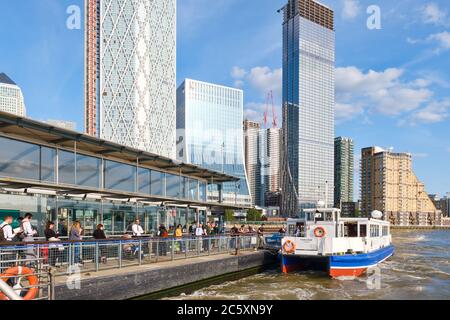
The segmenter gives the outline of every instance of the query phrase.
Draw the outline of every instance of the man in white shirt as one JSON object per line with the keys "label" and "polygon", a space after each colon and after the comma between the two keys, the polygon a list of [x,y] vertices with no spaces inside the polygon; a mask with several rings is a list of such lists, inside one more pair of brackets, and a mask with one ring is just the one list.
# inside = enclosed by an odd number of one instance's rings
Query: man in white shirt
{"label": "man in white shirt", "polygon": [[35,229],[34,231],[31,224],[32,215],[31,213],[27,213],[22,221],[22,226],[21,226],[24,233],[25,238],[24,241],[27,242],[32,242],[34,241],[34,237],[37,233]]}
{"label": "man in white shirt", "polygon": [[203,251],[202,241],[202,237],[204,234],[203,226],[200,222],[195,230],[195,235],[198,239],[198,244],[200,252],[201,251]]}
{"label": "man in white shirt", "polygon": [[138,219],[136,219],[134,225],[133,223],[132,228],[133,236],[136,237],[141,237],[144,233],[144,231],[140,224],[140,220]]}
{"label": "man in white shirt", "polygon": [[4,218],[4,222],[0,225],[0,232],[3,232],[5,240],[8,241],[12,241],[15,236],[18,233],[14,233],[14,232],[11,225],[13,221],[13,220],[12,216],[7,216]]}

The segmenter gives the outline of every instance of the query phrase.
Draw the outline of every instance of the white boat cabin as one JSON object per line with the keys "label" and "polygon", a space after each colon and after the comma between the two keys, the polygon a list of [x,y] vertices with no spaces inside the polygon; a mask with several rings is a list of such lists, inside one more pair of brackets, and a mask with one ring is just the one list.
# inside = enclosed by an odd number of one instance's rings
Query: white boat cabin
{"label": "white boat cabin", "polygon": [[308,209],[304,210],[305,216],[303,219],[289,219],[287,223],[287,232],[282,242],[284,254],[327,256],[332,255],[354,254],[369,253],[374,251],[391,245],[390,222],[372,218],[341,218],[339,209]]}

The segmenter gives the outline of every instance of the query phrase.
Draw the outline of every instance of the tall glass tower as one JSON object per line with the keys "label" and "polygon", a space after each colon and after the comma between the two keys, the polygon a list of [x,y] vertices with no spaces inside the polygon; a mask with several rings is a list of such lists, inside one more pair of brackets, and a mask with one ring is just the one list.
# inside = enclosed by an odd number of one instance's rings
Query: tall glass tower
{"label": "tall glass tower", "polygon": [[283,181],[284,191],[283,210],[286,215],[297,215],[302,208],[315,207],[319,201],[323,201],[329,206],[333,206],[334,166],[334,115],[335,93],[335,47],[334,12],[324,5],[312,0],[289,0],[288,4],[283,8],[284,13],[283,34],[283,90],[284,160]]}
{"label": "tall glass tower", "polygon": [[176,118],[176,0],[86,0],[85,57],[85,129],[88,134],[167,157],[175,158]]}
{"label": "tall glass tower", "polygon": [[[199,81],[187,79],[177,89],[177,133],[178,139],[177,158],[187,163],[198,165],[205,168],[232,175],[240,178],[239,183],[224,183],[222,192],[223,202],[248,206],[253,204],[245,168],[244,155],[243,119],[244,115],[243,104],[243,91],[236,89]],[[218,190],[210,189],[208,197],[212,200],[216,200],[219,195]]]}

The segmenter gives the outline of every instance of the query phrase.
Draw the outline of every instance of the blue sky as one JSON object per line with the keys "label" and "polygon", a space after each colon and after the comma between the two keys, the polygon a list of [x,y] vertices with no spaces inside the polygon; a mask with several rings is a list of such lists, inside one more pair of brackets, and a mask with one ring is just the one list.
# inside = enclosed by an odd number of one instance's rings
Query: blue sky
{"label": "blue sky", "polygon": [[[336,134],[355,138],[357,154],[360,148],[375,145],[413,154],[415,170],[420,180],[426,184],[428,192],[441,194],[450,190],[450,6],[447,0],[322,0],[335,10],[337,50],[336,59]],[[178,84],[186,77],[226,85],[241,87],[245,92],[246,115],[253,120],[262,121],[267,91],[273,90],[280,120],[281,80],[281,15],[276,12],[287,0],[178,0]],[[78,5],[83,8],[83,0],[0,0],[0,28],[1,32],[0,53],[0,72],[5,72],[22,87],[29,117],[42,120],[52,118],[76,121],[80,131],[83,125],[83,36],[83,30],[67,30],[66,23],[68,5]],[[367,7],[374,3],[381,8],[382,30],[370,30],[366,27]]]}

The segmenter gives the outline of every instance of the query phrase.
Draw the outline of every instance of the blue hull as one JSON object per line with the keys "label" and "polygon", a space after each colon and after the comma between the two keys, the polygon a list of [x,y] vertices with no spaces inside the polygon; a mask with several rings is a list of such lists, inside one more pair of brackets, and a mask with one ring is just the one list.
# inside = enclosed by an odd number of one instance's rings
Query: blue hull
{"label": "blue hull", "polygon": [[392,245],[367,254],[348,255],[344,255],[325,257],[312,257],[289,255],[282,255],[282,270],[285,274],[293,271],[309,269],[324,271],[328,272],[330,276],[334,278],[344,276],[360,276],[366,272],[368,268],[373,267],[386,260],[394,254],[394,248]]}

